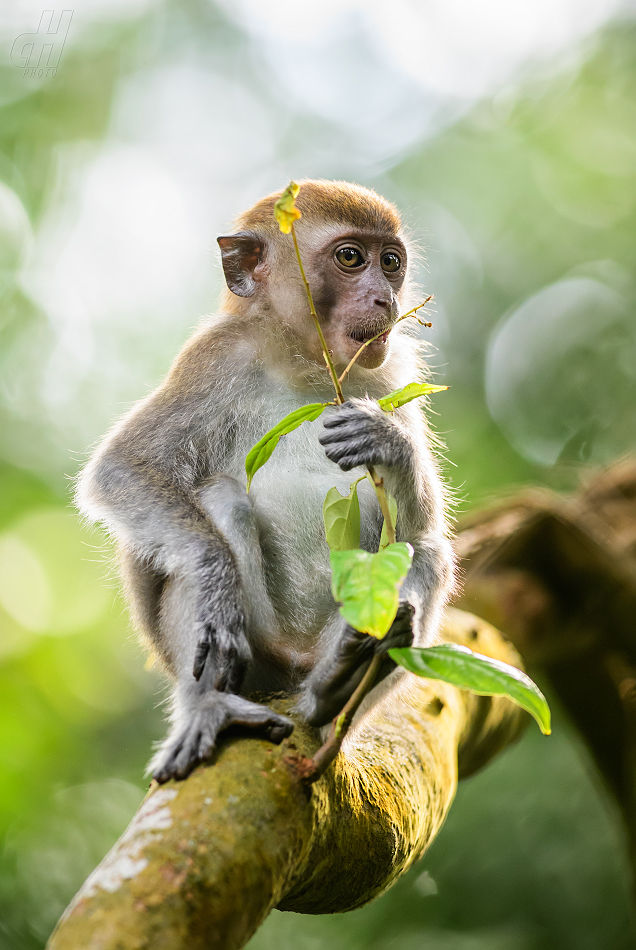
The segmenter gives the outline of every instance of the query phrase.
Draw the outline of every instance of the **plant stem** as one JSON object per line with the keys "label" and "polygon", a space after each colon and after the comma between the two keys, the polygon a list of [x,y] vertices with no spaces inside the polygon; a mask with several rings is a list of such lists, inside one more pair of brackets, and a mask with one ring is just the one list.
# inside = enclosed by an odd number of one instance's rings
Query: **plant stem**
{"label": "plant stem", "polygon": [[319,748],[312,760],[313,769],[305,774],[304,781],[310,785],[319,779],[337,756],[356,712],[364,698],[372,687],[377,676],[382,658],[375,654],[363,678],[343,708],[342,712],[333,720],[329,736],[325,743]]}
{"label": "plant stem", "polygon": [[393,523],[388,503],[388,499],[382,478],[376,472],[374,466],[368,465],[368,476],[373,486],[386,524],[387,534],[387,544],[396,543],[396,527]]}
{"label": "plant stem", "polygon": [[325,360],[333,383],[336,395],[336,403],[341,404],[345,401],[337,374],[325,339],[322,331],[313,300],[311,290],[304,269],[298,244],[294,225],[292,224],[291,229],[296,255],[309,304],[311,314],[315,324],[321,343]]}
{"label": "plant stem", "polygon": [[[381,336],[387,331],[383,331],[363,343],[353,357],[337,381],[341,384],[342,382],[361,354],[367,347]],[[417,311],[423,307],[432,299],[433,295],[429,295],[424,301],[398,318],[394,325],[409,317],[414,316]],[[422,323],[423,326],[432,326],[432,323]]]}

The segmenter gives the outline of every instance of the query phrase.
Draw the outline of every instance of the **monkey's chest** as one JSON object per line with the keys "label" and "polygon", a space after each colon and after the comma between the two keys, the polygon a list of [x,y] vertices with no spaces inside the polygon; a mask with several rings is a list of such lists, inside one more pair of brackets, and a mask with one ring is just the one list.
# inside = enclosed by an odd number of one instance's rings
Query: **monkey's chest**
{"label": "monkey's chest", "polygon": [[[344,495],[348,493],[352,482],[364,473],[362,469],[345,473],[327,459],[318,441],[322,426],[313,422],[291,433],[282,440],[271,459],[255,476],[250,493],[253,501],[259,533],[267,585],[283,626],[289,631],[313,639],[337,609],[331,594],[331,573],[322,513],[324,499],[330,488],[335,487]],[[361,546],[369,550],[376,550],[382,523],[372,487],[362,482],[358,487],[361,511]]]}

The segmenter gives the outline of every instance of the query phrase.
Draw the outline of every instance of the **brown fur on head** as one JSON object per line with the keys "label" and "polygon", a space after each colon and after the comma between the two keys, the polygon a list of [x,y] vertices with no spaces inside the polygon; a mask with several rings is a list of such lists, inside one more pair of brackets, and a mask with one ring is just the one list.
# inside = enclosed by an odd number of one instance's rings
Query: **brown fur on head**
{"label": "brown fur on head", "polygon": [[[295,203],[303,215],[296,224],[297,239],[323,331],[336,366],[343,368],[363,342],[380,333],[381,338],[367,347],[358,360],[359,368],[376,369],[387,361],[390,349],[388,336],[399,315],[405,295],[407,248],[398,211],[392,204],[370,189],[344,182],[303,180]],[[281,192],[266,196],[237,219],[234,233],[218,238],[228,290],[222,302],[225,313],[242,315],[250,319],[254,335],[262,328],[270,338],[285,336],[284,350],[320,366],[324,365],[319,340],[310,316],[291,237],[280,232],[273,210]],[[357,255],[357,263],[344,266],[341,253]],[[400,266],[392,271],[386,264],[392,254]],[[279,338],[277,359],[280,359],[281,342]]]}
{"label": "brown fur on head", "polygon": [[[299,182],[300,188],[296,203],[307,223],[319,221],[350,225],[363,231],[382,231],[400,234],[403,226],[397,207],[372,190],[350,182],[305,179]],[[274,216],[274,205],[281,196],[282,190],[265,197],[237,218],[235,225],[237,230],[251,230],[268,233],[278,233],[278,226]],[[301,228],[302,218],[297,227]]]}

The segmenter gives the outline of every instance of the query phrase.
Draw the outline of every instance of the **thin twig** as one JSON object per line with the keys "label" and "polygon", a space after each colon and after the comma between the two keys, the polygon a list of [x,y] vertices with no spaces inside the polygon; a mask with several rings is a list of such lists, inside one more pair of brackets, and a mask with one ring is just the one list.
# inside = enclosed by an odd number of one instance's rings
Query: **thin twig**
{"label": "thin twig", "polygon": [[[357,351],[343,372],[338,379],[340,385],[363,351],[365,349],[383,335],[387,331],[382,331],[363,343]],[[395,322],[394,327],[403,320],[414,315],[417,311],[426,305],[429,301],[433,299],[433,295],[429,295],[424,301],[403,315]],[[422,326],[431,327],[433,324],[419,321]]]}
{"label": "thin twig", "polygon": [[376,654],[373,658],[363,678],[343,708],[341,712],[332,722],[329,737],[316,753],[311,761],[313,766],[312,770],[305,773],[303,779],[307,784],[311,784],[318,780],[337,756],[356,712],[364,698],[373,686],[381,664],[382,657]]}
{"label": "thin twig", "polygon": [[368,465],[368,475],[369,479],[373,485],[385,522],[386,528],[387,544],[391,544],[396,542],[396,527],[393,522],[384,485],[383,478],[379,476],[373,465]]}
{"label": "thin twig", "polygon": [[321,343],[325,360],[335,389],[336,396],[336,400],[340,405],[345,401],[337,374],[325,339],[320,324],[313,300],[313,298],[309,284],[307,280],[302,261],[298,244],[294,225],[292,223],[291,230],[297,259],[309,304],[311,314],[315,324]]}

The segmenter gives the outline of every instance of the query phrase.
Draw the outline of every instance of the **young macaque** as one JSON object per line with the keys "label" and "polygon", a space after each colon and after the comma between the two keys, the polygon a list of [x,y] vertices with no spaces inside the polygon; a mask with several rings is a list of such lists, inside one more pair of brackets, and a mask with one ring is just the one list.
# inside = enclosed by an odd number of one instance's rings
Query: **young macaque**
{"label": "young macaque", "polygon": [[[184,346],[163,383],[113,428],[81,475],[78,491],[79,508],[92,520],[102,522],[117,540],[124,588],[136,626],[174,682],[171,730],[150,765],[157,782],[186,777],[196,764],[211,757],[220,733],[236,726],[278,743],[292,732],[293,722],[248,697],[280,690],[299,693],[297,709],[312,725],[324,725],[341,710],[378,650],[432,641],[452,582],[453,562],[444,515],[444,496],[422,408],[413,402],[388,415],[373,400],[422,376],[418,343],[397,319],[407,306],[407,243],[396,208],[374,192],[345,182],[303,181],[296,204],[303,214],[295,229],[323,331],[337,370],[341,373],[364,340],[383,334],[365,349],[344,382],[347,401],[283,437],[270,461],[257,474],[247,495],[244,460],[251,447],[287,413],[307,403],[333,400],[333,391],[289,236],[280,233],[272,212],[279,193],[262,199],[240,217],[234,233],[218,238],[226,284],[219,314],[207,321]],[[359,633],[346,624],[331,594],[329,554],[322,521],[323,498],[334,484],[343,493],[372,464],[398,503],[397,538],[414,546],[413,564],[401,590],[401,609],[384,641]],[[361,548],[377,551],[383,519],[371,485],[360,482]],[[381,667],[381,678],[396,668],[387,656]]]}

